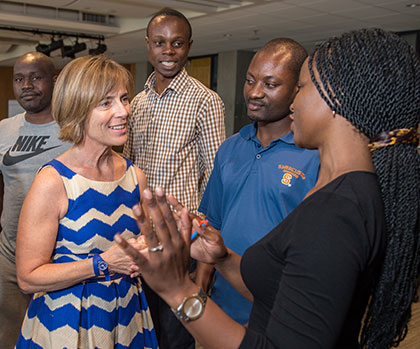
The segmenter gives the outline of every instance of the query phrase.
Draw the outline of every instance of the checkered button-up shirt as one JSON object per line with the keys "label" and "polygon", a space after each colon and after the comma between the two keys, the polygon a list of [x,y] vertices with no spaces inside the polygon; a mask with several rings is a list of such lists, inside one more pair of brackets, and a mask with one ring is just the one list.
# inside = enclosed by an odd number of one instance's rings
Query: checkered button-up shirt
{"label": "checkered button-up shirt", "polygon": [[153,191],[156,186],[164,188],[166,192],[173,195],[192,212],[196,213],[210,174],[213,168],[214,157],[219,146],[225,138],[224,111],[224,106],[220,97],[197,80],[189,76],[184,68],[171,82],[169,86],[159,95],[154,88],[156,79],[153,72],[146,82],[145,89],[136,96],[131,103],[131,115],[128,124],[128,140],[124,148],[124,155],[128,157],[143,170],[147,178],[148,185]]}

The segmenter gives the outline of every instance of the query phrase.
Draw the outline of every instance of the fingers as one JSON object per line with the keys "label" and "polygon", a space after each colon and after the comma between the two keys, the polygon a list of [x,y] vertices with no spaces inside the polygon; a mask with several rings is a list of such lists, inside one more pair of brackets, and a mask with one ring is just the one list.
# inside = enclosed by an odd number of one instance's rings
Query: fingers
{"label": "fingers", "polygon": [[214,264],[219,262],[223,260],[228,254],[228,250],[225,245],[219,231],[210,225],[206,226],[202,226],[198,220],[193,220],[193,229],[198,232],[200,238],[195,240],[192,245],[191,250],[192,257],[202,262]]}
{"label": "fingers", "polygon": [[191,239],[192,224],[190,215],[187,209],[184,207],[181,211],[179,217],[179,223],[178,225],[181,233],[184,239],[188,244],[189,246]]}
{"label": "fingers", "polygon": [[148,247],[146,243],[145,239],[143,235],[140,235],[132,244],[133,247],[140,251]]}
{"label": "fingers", "polygon": [[169,201],[170,205],[172,205],[175,211],[181,211],[183,207],[183,205],[177,201],[177,200],[173,195],[169,194],[167,196],[168,203]]}
{"label": "fingers", "polygon": [[[180,212],[184,207],[182,204],[177,201],[177,199],[170,194],[168,194],[167,197],[167,199],[170,205],[172,205],[174,209],[176,212]],[[190,220],[197,219],[201,219],[200,216],[197,215],[193,213],[189,212],[188,214],[190,218]]]}
{"label": "fingers", "polygon": [[202,225],[199,220],[194,219],[192,223],[193,223],[193,230],[198,233],[199,236],[204,240],[213,244],[216,244],[224,247],[224,243],[219,231],[210,225]]}
{"label": "fingers", "polygon": [[140,267],[146,260],[141,254],[141,253],[128,243],[119,233],[114,236],[114,240],[118,245],[124,252],[126,255],[130,256],[135,264]]}
{"label": "fingers", "polygon": [[[123,274],[130,275],[134,272],[138,271],[138,266],[134,270],[131,266],[135,265],[132,257],[125,253],[125,252],[119,245],[115,243],[106,251],[102,255],[103,259],[108,263],[108,268],[110,272],[115,273],[119,273]],[[127,240],[127,243],[131,245],[136,249],[136,245],[133,244],[138,242],[132,238]]]}
{"label": "fingers", "polygon": [[137,205],[133,207],[133,211],[136,216],[138,224],[146,243],[149,248],[157,247],[160,243],[167,249],[172,248],[174,244],[178,247],[184,244],[182,240],[189,245],[189,238],[186,239],[187,234],[191,234],[191,221],[188,215],[188,210],[181,205],[175,198],[171,196],[171,201],[178,210],[174,214],[172,211],[165,194],[162,188],[157,187],[155,191],[154,197],[149,189],[143,190],[143,204],[154,224],[154,232],[152,229],[150,222],[141,206]]}
{"label": "fingers", "polygon": [[[137,224],[141,232],[144,237],[146,244],[151,247],[157,246],[160,243],[154,231],[151,223],[149,217],[145,213],[143,209],[140,204],[138,204],[133,206],[133,212],[136,218]],[[153,194],[147,189],[143,191],[143,197],[146,203],[147,202],[153,199]]]}
{"label": "fingers", "polygon": [[[182,211],[187,209],[185,208],[184,208],[180,211],[176,211],[178,212],[173,211],[172,214],[174,218],[177,225],[179,231],[183,231],[184,227],[184,224],[181,218],[181,213],[184,212]],[[194,219],[189,216],[189,220],[188,224],[192,226],[191,220]],[[188,215],[190,214],[187,212]]]}
{"label": "fingers", "polygon": [[[170,207],[166,199],[166,196],[162,188],[157,187],[155,191],[156,195],[156,200],[158,209],[154,210],[154,209],[148,207],[154,223],[156,227],[156,232],[161,242],[165,245],[170,241],[178,241],[180,238],[178,231],[177,223],[172,212]],[[150,211],[153,210],[153,212]]]}
{"label": "fingers", "polygon": [[207,236],[210,230],[211,226],[208,226],[208,229],[202,229],[204,228],[200,223],[199,219],[194,219],[192,222],[192,229],[196,232],[201,236],[205,238],[206,238],[206,234]]}

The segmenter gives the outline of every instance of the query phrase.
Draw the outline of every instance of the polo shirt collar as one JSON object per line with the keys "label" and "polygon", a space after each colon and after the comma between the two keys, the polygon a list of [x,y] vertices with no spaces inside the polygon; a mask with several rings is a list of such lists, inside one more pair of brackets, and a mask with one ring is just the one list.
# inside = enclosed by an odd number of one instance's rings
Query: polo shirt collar
{"label": "polo shirt collar", "polygon": [[[189,84],[189,76],[185,69],[184,67],[174,78],[170,83],[166,89],[160,94],[163,95],[169,90],[175,91],[176,93],[181,94],[186,89],[188,84]],[[147,91],[151,90],[156,93],[155,86],[156,80],[156,76],[154,71],[149,77],[146,82],[144,88]]]}
{"label": "polo shirt collar", "polygon": [[[261,144],[256,135],[257,131],[258,125],[256,121],[254,121],[253,124],[248,127],[243,127],[239,132],[242,137],[246,140],[251,140],[257,143],[257,144]],[[292,132],[288,132],[288,133],[281,137],[271,142],[271,144],[277,143],[277,142],[281,141],[288,144],[294,145],[294,137]]]}

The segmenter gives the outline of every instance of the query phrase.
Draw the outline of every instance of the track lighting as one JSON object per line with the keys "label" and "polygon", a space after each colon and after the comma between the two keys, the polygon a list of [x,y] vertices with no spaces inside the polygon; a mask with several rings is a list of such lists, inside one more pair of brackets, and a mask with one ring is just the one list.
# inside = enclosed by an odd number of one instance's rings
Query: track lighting
{"label": "track lighting", "polygon": [[107,50],[107,46],[105,44],[101,44],[101,43],[99,40],[97,47],[89,50],[89,54],[92,55],[98,55],[102,54]]}
{"label": "track lighting", "polygon": [[49,56],[52,51],[59,49],[63,47],[63,40],[54,40],[54,38],[51,38],[51,43],[48,45],[42,44],[38,44],[36,47],[36,51],[41,52]]}
{"label": "track lighting", "polygon": [[[52,51],[57,50],[61,48],[61,54],[63,58],[66,57],[75,58],[76,53],[86,50],[86,42],[79,43],[77,39],[89,39],[98,40],[97,47],[89,50],[89,55],[95,55],[104,53],[107,49],[106,45],[101,43],[106,39],[103,35],[95,35],[72,32],[63,32],[33,29],[12,27],[0,25],[0,30],[6,30],[31,33],[34,35],[47,35],[51,36],[51,40],[50,44],[43,44],[39,43],[36,47],[36,51],[43,53],[49,56]],[[73,45],[64,45],[63,40],[68,38],[75,38],[77,42]],[[55,37],[59,37],[59,40],[54,40]]]}
{"label": "track lighting", "polygon": [[[52,51],[56,50],[61,48],[62,57],[69,57],[74,58],[75,54],[82,51],[86,49],[86,43],[78,43],[77,39],[87,39],[98,40],[98,47],[89,51],[90,54],[100,54],[105,52],[107,48],[105,44],[100,44],[106,38],[102,35],[87,34],[74,32],[64,32],[35,29],[13,27],[0,25],[0,30],[7,30],[21,32],[31,33],[34,35],[47,35],[51,36],[51,43],[48,45],[39,43],[36,47],[36,51],[41,52],[49,56]],[[65,46],[64,45],[62,40],[68,38],[75,38],[76,42],[73,46],[69,45]],[[54,37],[59,37],[61,40],[54,40]]]}
{"label": "track lighting", "polygon": [[69,57],[73,59],[75,58],[75,54],[79,52],[84,51],[86,48],[86,43],[82,42],[82,43],[77,42],[73,46],[69,45],[66,45],[61,48],[62,57]]}

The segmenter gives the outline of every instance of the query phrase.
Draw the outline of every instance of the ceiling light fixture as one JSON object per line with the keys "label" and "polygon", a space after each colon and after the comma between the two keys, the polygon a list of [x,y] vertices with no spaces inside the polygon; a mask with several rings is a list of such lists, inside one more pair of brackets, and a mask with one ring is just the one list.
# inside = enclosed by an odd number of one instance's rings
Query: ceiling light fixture
{"label": "ceiling light fixture", "polygon": [[7,30],[12,31],[32,33],[34,35],[50,35],[53,37],[64,37],[62,38],[69,37],[89,39],[94,39],[103,41],[105,39],[103,35],[86,34],[82,33],[70,32],[48,31],[48,30],[33,29],[14,27],[0,25],[0,30]]}
{"label": "ceiling light fixture", "polygon": [[416,3],[409,3],[411,4],[407,4],[406,7],[410,8],[414,8],[420,6],[420,4]]}
{"label": "ceiling light fixture", "polygon": [[64,58],[67,57],[74,59],[75,58],[75,54],[85,50],[86,48],[86,43],[82,42],[83,43],[79,43],[77,40],[73,46],[69,45],[66,45],[61,48],[62,57]]}
{"label": "ceiling light fixture", "polygon": [[249,37],[248,39],[252,41],[256,41],[260,40],[260,38],[258,34],[259,34],[259,30],[258,29],[254,29],[256,30],[253,30],[254,36]]}
{"label": "ceiling light fixture", "polygon": [[55,50],[62,48],[64,44],[62,39],[58,40],[54,40],[54,39],[52,36],[50,44],[46,45],[47,44],[41,44],[41,43],[36,46],[36,50],[37,52],[41,52],[48,56],[50,56],[50,53]]}
{"label": "ceiling light fixture", "polygon": [[89,50],[89,54],[92,55],[98,55],[102,54],[107,50],[107,46],[104,44],[102,44],[100,40],[99,40],[96,48],[93,48]]}
{"label": "ceiling light fixture", "polygon": [[[26,32],[31,33],[34,35],[51,35],[51,40],[50,44],[43,44],[39,43],[36,47],[36,51],[41,52],[49,56],[52,51],[56,50],[61,48],[61,53],[63,58],[66,57],[75,58],[75,54],[82,51],[86,50],[86,42],[79,43],[77,39],[91,39],[98,40],[98,47],[93,52],[103,53],[107,49],[106,45],[101,43],[106,39],[103,35],[94,35],[81,33],[69,32],[47,31],[48,30],[31,29],[14,27],[4,26],[0,25],[0,30],[7,30],[21,32]],[[63,40],[67,38],[75,38],[77,42],[73,45],[64,45]],[[54,40],[55,37],[59,37],[61,40]]]}

